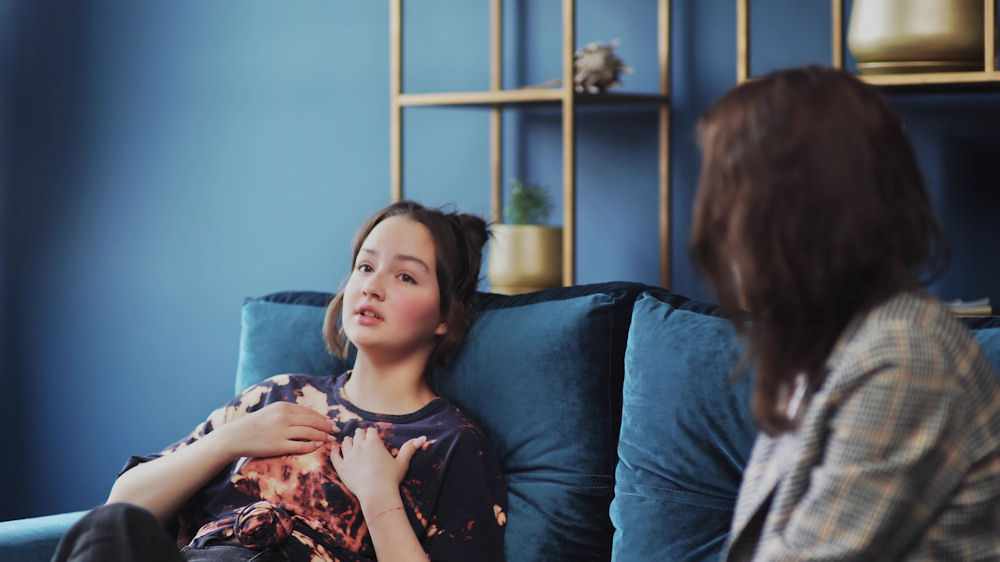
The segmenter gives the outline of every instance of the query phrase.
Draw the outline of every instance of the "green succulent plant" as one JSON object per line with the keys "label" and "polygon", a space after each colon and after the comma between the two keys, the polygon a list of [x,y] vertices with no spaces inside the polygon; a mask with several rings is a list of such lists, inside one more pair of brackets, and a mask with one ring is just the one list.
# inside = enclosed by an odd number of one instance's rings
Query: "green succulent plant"
{"label": "green succulent plant", "polygon": [[551,197],[547,189],[540,185],[521,182],[520,180],[513,180],[509,194],[509,201],[504,210],[505,224],[531,224],[540,225],[546,222],[552,209]]}

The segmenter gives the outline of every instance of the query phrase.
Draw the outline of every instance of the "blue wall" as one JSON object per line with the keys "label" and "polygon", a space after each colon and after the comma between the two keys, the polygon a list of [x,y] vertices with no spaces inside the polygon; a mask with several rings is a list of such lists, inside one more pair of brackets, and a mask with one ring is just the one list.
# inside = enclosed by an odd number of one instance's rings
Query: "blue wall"
{"label": "blue wall", "polygon": [[[287,289],[334,289],[347,270],[349,239],[361,219],[388,202],[388,12],[386,2],[177,1],[156,4],[117,0],[0,0],[0,385],[0,421],[5,429],[0,446],[0,519],[82,509],[101,503],[126,456],[155,450],[181,436],[231,396],[242,298]],[[993,164],[1000,145],[1000,96],[981,94],[892,95],[912,130],[937,207],[956,246],[954,266],[934,290],[945,298],[989,296],[1000,302],[997,255],[999,197]],[[648,109],[584,110],[579,130],[578,282],[626,279],[658,284],[656,229],[656,113]],[[707,296],[689,265],[684,247],[699,160],[692,133],[696,118],[735,82],[735,3],[730,0],[673,0],[673,288],[694,297]],[[406,195],[432,205],[455,202],[463,210],[487,213],[487,113],[476,109],[411,108],[404,117]],[[485,89],[488,85],[486,2],[422,0],[406,12],[404,89],[410,91]],[[829,17],[826,0],[754,1],[753,72],[829,59]],[[654,2],[578,0],[579,41],[623,39],[618,52],[637,72],[626,76],[623,90],[652,92],[657,88]],[[507,0],[505,86],[539,83],[559,76],[559,3]],[[560,121],[556,111],[536,108],[505,112],[505,176],[546,184],[558,194],[560,184]]]}
{"label": "blue wall", "polygon": [[5,37],[4,116],[5,162],[3,370],[5,443],[0,481],[4,518],[84,508],[102,501],[122,463],[130,453],[156,450],[182,436],[232,394],[242,298],[292,288],[334,289],[349,268],[348,244],[359,220],[387,203],[387,7],[382,2],[144,2],[95,0],[72,2],[26,0],[0,3],[4,25],[15,37]]}

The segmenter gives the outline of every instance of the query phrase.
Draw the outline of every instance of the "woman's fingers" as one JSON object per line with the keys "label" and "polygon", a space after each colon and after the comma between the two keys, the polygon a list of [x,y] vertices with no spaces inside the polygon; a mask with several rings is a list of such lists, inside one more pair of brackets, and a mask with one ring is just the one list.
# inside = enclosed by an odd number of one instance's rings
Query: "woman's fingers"
{"label": "woman's fingers", "polygon": [[[376,427],[359,428],[354,431],[353,435],[344,436],[339,445],[339,451],[341,458],[345,458],[353,452],[359,454],[377,447],[376,451],[383,451],[388,458],[393,458],[386,443],[382,439]],[[407,466],[415,453],[428,441],[425,435],[410,439],[401,446],[395,457],[402,465]]]}
{"label": "woman's fingers", "polygon": [[299,454],[312,452],[320,448],[323,444],[323,442],[317,441],[288,441],[287,446],[288,450],[286,454]]}
{"label": "woman's fingers", "polygon": [[340,433],[340,429],[335,422],[325,415],[303,405],[285,402],[277,412],[276,422],[287,428],[288,439],[299,440],[307,440],[325,442],[332,440],[332,435]]}
{"label": "woman's fingers", "polygon": [[290,402],[276,402],[265,407],[265,409],[271,409],[277,417],[287,425],[300,425],[312,427],[324,431],[335,433],[339,433],[339,427],[326,415],[306,406]]}
{"label": "woman's fingers", "polygon": [[330,433],[310,427],[300,426],[293,426],[288,429],[287,434],[287,439],[298,441],[306,441],[327,442],[335,439]]}
{"label": "woman's fingers", "polygon": [[331,419],[317,412],[310,410],[311,414],[297,413],[287,416],[287,424],[290,426],[297,426],[310,427],[328,433],[339,433],[339,429]]}
{"label": "woman's fingers", "polygon": [[396,457],[397,463],[398,464],[405,469],[409,464],[414,454],[427,440],[425,436],[421,436],[409,440],[401,446]]}
{"label": "woman's fingers", "polygon": [[342,445],[340,446],[334,445],[331,449],[330,460],[336,471],[340,472],[344,461],[342,454]]}

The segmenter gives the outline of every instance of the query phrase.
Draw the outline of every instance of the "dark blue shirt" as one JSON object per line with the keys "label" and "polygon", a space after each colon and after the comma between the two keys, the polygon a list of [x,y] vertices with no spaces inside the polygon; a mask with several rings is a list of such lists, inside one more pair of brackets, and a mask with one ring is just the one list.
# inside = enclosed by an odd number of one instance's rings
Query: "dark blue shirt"
{"label": "dark blue shirt", "polygon": [[[410,438],[427,436],[427,442],[413,457],[400,488],[401,499],[415,533],[432,560],[503,560],[503,539],[507,508],[506,490],[500,466],[483,432],[454,405],[439,397],[417,411],[406,415],[386,415],[362,410],[346,400],[342,387],[350,373],[338,376],[279,375],[250,388],[213,413],[187,437],[156,455],[131,458],[124,470],[189,445],[223,424],[282,400],[307,406],[330,417],[342,430],[336,437],[353,436],[355,429],[375,427],[392,455]],[[182,545],[192,538],[202,542],[208,537],[239,543],[252,548],[279,547],[293,560],[368,560],[376,557],[359,503],[341,481],[329,458],[332,445],[328,443],[312,453],[265,458],[240,458],[221,471],[183,507],[178,515]]]}

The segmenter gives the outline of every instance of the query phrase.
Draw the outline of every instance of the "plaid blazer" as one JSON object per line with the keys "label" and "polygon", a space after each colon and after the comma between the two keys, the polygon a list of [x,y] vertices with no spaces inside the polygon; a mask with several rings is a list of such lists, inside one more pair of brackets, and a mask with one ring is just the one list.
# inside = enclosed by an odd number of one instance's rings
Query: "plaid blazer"
{"label": "plaid blazer", "polygon": [[731,529],[724,551],[723,560],[1000,560],[1000,380],[972,337],[943,304],[923,292],[903,293],[853,320],[835,346],[828,362],[828,376],[803,409],[797,429],[776,438],[758,436],[741,487]]}

